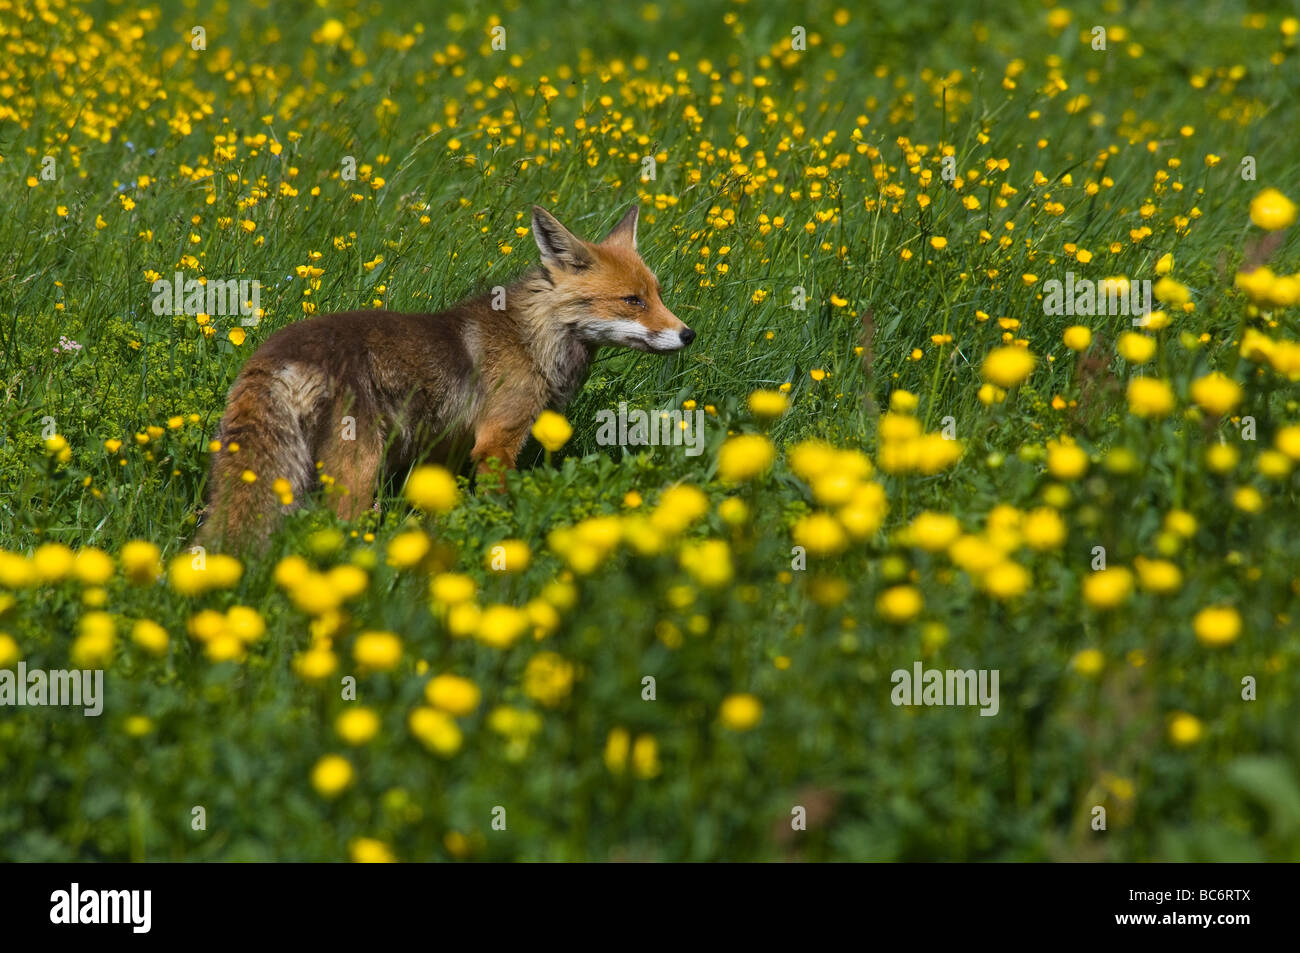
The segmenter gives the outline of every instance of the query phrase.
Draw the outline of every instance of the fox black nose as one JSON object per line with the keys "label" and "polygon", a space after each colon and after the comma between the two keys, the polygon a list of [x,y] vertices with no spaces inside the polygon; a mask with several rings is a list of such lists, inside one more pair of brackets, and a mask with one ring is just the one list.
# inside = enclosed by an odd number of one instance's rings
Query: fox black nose
{"label": "fox black nose", "polygon": [[688,345],[695,339],[696,333],[691,328],[687,327],[680,332],[680,337],[684,345]]}

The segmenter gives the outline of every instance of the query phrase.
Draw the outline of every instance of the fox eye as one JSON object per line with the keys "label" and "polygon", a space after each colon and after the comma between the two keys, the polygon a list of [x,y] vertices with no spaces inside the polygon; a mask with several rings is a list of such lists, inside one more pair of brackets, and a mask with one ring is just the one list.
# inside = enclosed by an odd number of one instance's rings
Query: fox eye
{"label": "fox eye", "polygon": [[645,308],[645,303],[639,296],[633,295],[623,297],[623,301],[628,304],[636,307]]}

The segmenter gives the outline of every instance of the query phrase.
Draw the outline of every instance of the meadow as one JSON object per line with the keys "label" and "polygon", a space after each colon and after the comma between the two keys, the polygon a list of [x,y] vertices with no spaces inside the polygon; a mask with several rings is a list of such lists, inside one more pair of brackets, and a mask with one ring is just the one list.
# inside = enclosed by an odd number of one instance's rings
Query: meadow
{"label": "meadow", "polygon": [[[1300,480],[1300,246],[1293,227],[1300,198],[1300,23],[1286,2],[1209,0],[1185,17],[1156,2],[642,2],[624,4],[227,2],[214,5],[0,0],[0,425],[0,858],[7,861],[870,860],[1300,860]],[[430,312],[514,277],[537,261],[528,215],[535,202],[591,240],[640,203],[639,249],[697,341],[671,357],[607,350],[564,415],[543,417],[501,494],[434,468],[393,475],[375,511],[351,524],[331,515],[329,474],[260,554],[194,552],[212,438],[238,368],[274,330],[317,314],[367,307]],[[623,402],[654,420],[700,420],[701,451],[607,443],[598,425]],[[16,703],[21,671],[100,670],[103,709]],[[166,307],[154,282],[259,282],[257,309]],[[928,695],[927,671],[997,673],[996,706]]]}

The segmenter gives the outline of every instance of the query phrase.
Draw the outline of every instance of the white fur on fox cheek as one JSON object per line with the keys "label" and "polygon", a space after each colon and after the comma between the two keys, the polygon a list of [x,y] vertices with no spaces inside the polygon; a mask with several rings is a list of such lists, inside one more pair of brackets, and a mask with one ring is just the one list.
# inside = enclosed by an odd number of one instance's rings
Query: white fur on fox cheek
{"label": "white fur on fox cheek", "polygon": [[642,347],[657,351],[679,350],[685,346],[678,332],[670,330],[650,331],[638,322],[625,319],[594,319],[578,323],[578,330],[583,339],[589,343],[630,347]]}

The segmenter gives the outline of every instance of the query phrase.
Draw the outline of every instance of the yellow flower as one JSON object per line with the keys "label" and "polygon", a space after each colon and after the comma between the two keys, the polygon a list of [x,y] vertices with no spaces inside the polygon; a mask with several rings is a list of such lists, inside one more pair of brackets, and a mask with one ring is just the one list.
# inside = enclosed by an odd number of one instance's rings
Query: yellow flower
{"label": "yellow flower", "polygon": [[158,656],[166,654],[169,642],[168,632],[159,624],[150,620],[137,620],[132,629],[131,636],[133,642],[152,654]]}
{"label": "yellow flower", "polygon": [[1133,585],[1133,574],[1125,567],[1114,567],[1095,572],[1086,577],[1083,584],[1083,596],[1086,602],[1095,608],[1103,610],[1114,609],[1126,601],[1132,593]]}
{"label": "yellow flower", "polygon": [[337,659],[333,652],[322,646],[318,646],[307,651],[296,657],[294,661],[295,670],[299,676],[308,681],[319,681],[327,677],[336,669]]}
{"label": "yellow flower", "polygon": [[898,585],[885,590],[879,594],[876,600],[876,611],[887,620],[899,624],[907,622],[919,615],[923,608],[923,599],[919,590],[910,585]]}
{"label": "yellow flower", "polygon": [[749,507],[738,497],[728,497],[719,504],[717,508],[718,516],[726,523],[731,526],[742,526],[749,520]]}
{"label": "yellow flower", "polygon": [[345,28],[342,22],[335,18],[328,18],[313,35],[313,41],[320,43],[335,44],[345,36]]}
{"label": "yellow flower", "polygon": [[689,485],[682,484],[671,487],[664,491],[656,508],[651,517],[651,523],[658,531],[670,535],[677,535],[707,514],[710,508],[707,496],[697,488]]}
{"label": "yellow flower", "polygon": [[758,698],[751,694],[741,693],[728,695],[720,705],[719,716],[724,725],[734,731],[748,731],[757,725],[762,716],[762,705]]}
{"label": "yellow flower", "polygon": [[472,681],[459,676],[444,673],[434,677],[425,687],[425,697],[431,705],[451,715],[459,717],[471,714],[479,705],[481,698],[480,688]]}
{"label": "yellow flower", "polygon": [[114,621],[106,612],[88,612],[79,622],[79,635],[73,643],[70,652],[73,661],[78,668],[92,669],[104,667],[110,659],[116,642]]}
{"label": "yellow flower", "polygon": [[788,410],[789,401],[785,394],[778,391],[760,389],[751,393],[748,399],[748,406],[752,414],[759,419],[768,420],[779,417]]}
{"label": "yellow flower", "polygon": [[929,552],[939,552],[948,548],[961,534],[961,525],[953,515],[927,511],[919,514],[913,519],[908,529],[907,538],[911,544]]}
{"label": "yellow flower", "polygon": [[1134,332],[1126,331],[1120,335],[1117,347],[1118,352],[1129,364],[1140,365],[1147,363],[1154,357],[1158,345],[1154,338]]}
{"label": "yellow flower", "polygon": [[1190,389],[1191,398],[1203,409],[1214,416],[1221,416],[1231,413],[1242,400],[1242,389],[1235,381],[1220,372],[1216,371],[1194,380]]}
{"label": "yellow flower", "polygon": [[1027,379],[1032,372],[1036,363],[1036,358],[1027,349],[1015,346],[997,347],[985,357],[981,370],[983,379],[1005,390],[1014,387]]}
{"label": "yellow flower", "polygon": [[1027,569],[1015,562],[1007,560],[991,568],[983,575],[982,580],[985,590],[996,599],[1005,600],[1017,597],[1027,591],[1032,582],[1032,577]]}
{"label": "yellow flower", "polygon": [[334,798],[341,794],[352,782],[354,772],[351,764],[340,755],[326,755],[317,762],[311,773],[311,783],[318,793],[327,798]]}
{"label": "yellow flower", "polygon": [[1240,458],[1240,453],[1236,448],[1228,444],[1215,444],[1207,449],[1205,454],[1206,466],[1213,472],[1221,474],[1229,472],[1235,468]]}
{"label": "yellow flower", "polygon": [[451,757],[462,747],[463,737],[461,730],[452,717],[446,713],[430,707],[422,706],[413,710],[408,717],[408,729],[426,748],[442,757]]}
{"label": "yellow flower", "polygon": [[1289,425],[1279,429],[1275,437],[1275,447],[1292,460],[1300,463],[1300,425]]}
{"label": "yellow flower", "polygon": [[538,640],[546,637],[559,628],[561,620],[558,610],[549,602],[541,598],[535,598],[525,604],[524,610],[528,617],[531,625],[534,638]]}
{"label": "yellow flower", "polygon": [[1170,716],[1168,729],[1170,740],[1176,747],[1190,747],[1200,741],[1204,734],[1204,728],[1199,719],[1185,712],[1175,712]]}
{"label": "yellow flower", "polygon": [[755,434],[745,434],[729,438],[719,450],[717,462],[719,477],[723,482],[733,484],[750,480],[762,475],[770,468],[775,457],[775,447],[767,437]]}
{"label": "yellow flower", "polygon": [[1057,510],[1049,507],[1041,507],[1026,514],[1021,525],[1021,534],[1026,545],[1037,551],[1047,551],[1058,548],[1064,543],[1067,533],[1066,523]]}
{"label": "yellow flower", "polygon": [[370,741],[378,732],[381,724],[379,716],[370,708],[360,706],[350,708],[339,715],[335,722],[336,733],[349,745],[360,746]]}
{"label": "yellow flower", "polygon": [[71,549],[60,543],[46,543],[36,548],[30,560],[39,580],[46,583],[58,582],[72,572],[75,564],[75,556]]}
{"label": "yellow flower", "polygon": [[16,641],[7,633],[0,632],[0,669],[12,668],[22,657],[22,652]]}
{"label": "yellow flower", "polygon": [[1068,349],[1078,352],[1082,352],[1090,346],[1092,339],[1092,332],[1088,327],[1077,325],[1067,328],[1063,334],[1063,341]]}
{"label": "yellow flower", "polygon": [[1152,290],[1154,297],[1159,301],[1165,304],[1180,307],[1190,301],[1191,296],[1190,291],[1186,286],[1172,278],[1166,276],[1160,278],[1155,284]]}
{"label": "yellow flower", "polygon": [[1253,487],[1239,487],[1233,494],[1232,500],[1234,506],[1244,512],[1253,514],[1261,511],[1264,507],[1264,500],[1260,492]]}
{"label": "yellow flower", "polygon": [[369,582],[369,578],[366,572],[360,566],[349,564],[332,567],[325,575],[326,580],[340,599],[346,601],[355,598],[365,592]]}
{"label": "yellow flower", "polygon": [[814,439],[798,443],[788,451],[787,458],[791,470],[802,479],[809,482],[832,467],[838,459],[838,451],[828,443]]}
{"label": "yellow flower", "polygon": [[138,715],[128,716],[123,723],[123,727],[126,734],[132,737],[143,737],[151,733],[154,729],[154,724],[151,719],[145,716]]}
{"label": "yellow flower", "polygon": [[604,754],[604,760],[607,767],[613,774],[621,774],[625,769],[631,745],[631,738],[629,732],[622,728],[615,728],[608,733]]}
{"label": "yellow flower", "polygon": [[289,591],[289,597],[297,609],[311,616],[319,616],[338,608],[342,600],[338,591],[331,585],[326,575],[309,570]]}
{"label": "yellow flower", "polygon": [[838,511],[838,519],[852,539],[863,540],[875,534],[879,529],[888,511],[888,501],[883,487],[879,484],[869,480],[856,487],[848,503]]}
{"label": "yellow flower", "polygon": [[1091,648],[1080,651],[1073,657],[1071,664],[1075,671],[1086,677],[1094,677],[1099,674],[1104,667],[1105,661],[1103,654],[1097,649]]}
{"label": "yellow flower", "polygon": [[112,557],[106,553],[96,548],[86,548],[78,551],[72,571],[83,584],[95,586],[103,585],[112,577],[114,570],[114,563]]}
{"label": "yellow flower", "polygon": [[1257,468],[1262,475],[1270,479],[1277,480],[1285,479],[1290,473],[1293,467],[1292,461],[1284,454],[1275,450],[1265,450],[1260,452],[1257,461]]}
{"label": "yellow flower", "polygon": [[1085,473],[1089,465],[1089,458],[1085,451],[1072,442],[1056,441],[1048,441],[1047,446],[1047,470],[1056,479],[1066,481],[1078,479]]}
{"label": "yellow flower", "polygon": [[1197,521],[1192,514],[1184,510],[1172,510],[1165,516],[1164,525],[1167,530],[1188,539],[1192,537],[1197,529]]}
{"label": "yellow flower", "polygon": [[554,652],[541,652],[529,660],[522,677],[521,686],[524,694],[547,707],[556,707],[566,699],[571,692],[576,672],[574,665]]}
{"label": "yellow flower", "polygon": [[120,552],[120,558],[124,573],[130,582],[139,585],[152,584],[162,573],[159,548],[151,542],[136,540],[127,543]]}
{"label": "yellow flower", "polygon": [[411,473],[404,491],[405,498],[415,507],[428,512],[441,513],[449,511],[457,505],[459,493],[455,477],[442,467],[427,465],[419,467]]}
{"label": "yellow flower", "polygon": [[417,529],[401,533],[392,538],[387,547],[386,560],[389,565],[399,569],[408,569],[418,564],[427,554],[431,546],[429,538],[423,531]]}
{"label": "yellow flower", "polygon": [[1297,215],[1297,205],[1275,188],[1267,188],[1256,196],[1250,203],[1250,219],[1257,226],[1268,231],[1274,231],[1289,227],[1295,222]]}
{"label": "yellow flower", "polygon": [[1132,378],[1128,384],[1127,397],[1130,412],[1139,418],[1154,419],[1162,419],[1172,413],[1175,405],[1175,398],[1172,390],[1166,381],[1154,378]]}
{"label": "yellow flower", "polygon": [[402,656],[402,643],[398,636],[393,633],[384,631],[367,631],[358,635],[353,647],[353,655],[355,660],[363,669],[375,671],[390,671],[396,667]]}
{"label": "yellow flower", "polygon": [[241,642],[246,644],[258,640],[265,632],[265,622],[256,609],[245,606],[234,606],[227,610],[224,622],[224,629]]}
{"label": "yellow flower", "polygon": [[658,750],[657,743],[654,737],[644,733],[638,737],[633,745],[631,758],[634,772],[639,778],[648,779],[655,777],[660,773],[661,769],[658,757]]}
{"label": "yellow flower", "polygon": [[461,574],[444,573],[434,577],[430,584],[430,594],[434,601],[441,605],[448,607],[471,601],[476,595],[476,584],[471,577]]}
{"label": "yellow flower", "polygon": [[1235,608],[1221,607],[1208,607],[1199,611],[1194,618],[1193,627],[1197,638],[1205,646],[1215,648],[1228,645],[1237,640],[1241,633],[1242,619]]}
{"label": "yellow flower", "polygon": [[911,392],[901,389],[897,389],[890,393],[889,407],[891,411],[897,414],[914,414],[919,404],[919,398]]}
{"label": "yellow flower", "polygon": [[1159,594],[1170,594],[1182,587],[1182,571],[1173,563],[1163,559],[1149,559],[1140,556],[1133,560],[1140,584],[1145,590]]}
{"label": "yellow flower", "polygon": [[532,434],[543,446],[548,452],[554,452],[558,450],[571,438],[573,431],[571,426],[564,416],[551,410],[544,410],[532,426]]}
{"label": "yellow flower", "polygon": [[491,571],[516,573],[525,571],[530,563],[531,552],[526,542],[516,539],[505,539],[491,546],[485,554],[485,568]]}
{"label": "yellow flower", "polygon": [[478,640],[494,648],[507,649],[528,630],[529,619],[526,613],[519,609],[508,605],[493,605],[485,609],[481,614],[475,634]]}
{"label": "yellow flower", "polygon": [[454,638],[463,638],[471,636],[477,632],[482,615],[482,609],[472,600],[449,606],[446,622],[449,634]]}
{"label": "yellow flower", "polygon": [[287,590],[292,589],[303,582],[311,573],[310,564],[303,558],[296,554],[284,558],[276,566],[273,573],[273,578],[277,585]]}
{"label": "yellow flower", "polygon": [[350,859],[355,863],[396,863],[396,858],[389,846],[380,840],[369,838],[359,837],[352,840],[349,846]]}
{"label": "yellow flower", "polygon": [[680,565],[688,571],[698,584],[706,588],[717,588],[727,585],[733,577],[733,568],[729,545],[724,540],[709,539],[700,542],[685,545],[679,556]]}
{"label": "yellow flower", "polygon": [[808,553],[814,556],[830,556],[843,551],[848,542],[844,529],[834,517],[824,513],[815,513],[798,519],[792,530],[792,536],[796,544],[805,548]]}

